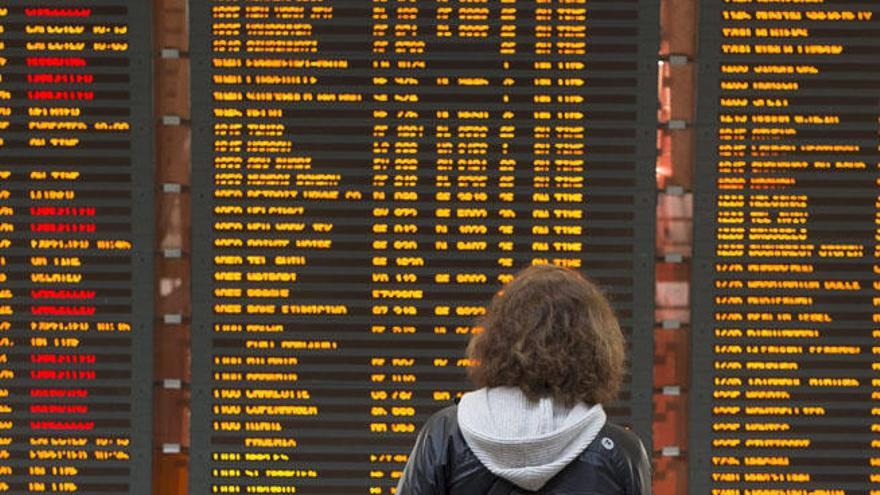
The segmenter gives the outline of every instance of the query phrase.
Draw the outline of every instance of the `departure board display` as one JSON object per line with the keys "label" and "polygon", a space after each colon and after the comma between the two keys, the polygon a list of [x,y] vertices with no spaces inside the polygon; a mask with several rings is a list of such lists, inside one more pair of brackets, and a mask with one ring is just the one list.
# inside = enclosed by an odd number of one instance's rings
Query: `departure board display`
{"label": "departure board display", "polygon": [[81,0],[60,2],[0,1],[0,274],[0,493],[80,493],[133,494],[148,491],[151,464],[152,288],[152,198],[149,14],[147,2]]}
{"label": "departure board display", "polygon": [[[193,345],[191,493],[392,493],[423,421],[467,390],[465,345],[491,296],[517,271],[532,263],[554,263],[583,270],[607,288],[630,338],[632,362],[652,362],[654,217],[656,137],[657,1],[611,0],[279,0],[214,1],[192,5],[193,157]],[[647,438],[650,434],[651,368],[636,366],[612,415]]]}
{"label": "departure board display", "polygon": [[690,453],[692,493],[726,495],[863,495],[880,493],[880,273],[880,174],[878,170],[878,118],[880,114],[880,6],[875,2],[831,0],[789,1],[712,1],[701,2],[695,259]]}

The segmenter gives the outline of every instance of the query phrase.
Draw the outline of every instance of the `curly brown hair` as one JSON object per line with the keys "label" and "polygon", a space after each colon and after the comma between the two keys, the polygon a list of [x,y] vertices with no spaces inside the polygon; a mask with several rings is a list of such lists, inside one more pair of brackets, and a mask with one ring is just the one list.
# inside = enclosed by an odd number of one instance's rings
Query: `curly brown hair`
{"label": "curly brown hair", "polygon": [[473,365],[467,370],[472,381],[477,387],[518,387],[532,400],[548,397],[568,406],[583,402],[589,405],[606,404],[615,398],[625,373],[625,342],[617,319],[606,297],[596,284],[575,271],[551,265],[534,265],[522,271],[493,298],[486,314],[478,323],[482,330],[471,338],[467,353]]}

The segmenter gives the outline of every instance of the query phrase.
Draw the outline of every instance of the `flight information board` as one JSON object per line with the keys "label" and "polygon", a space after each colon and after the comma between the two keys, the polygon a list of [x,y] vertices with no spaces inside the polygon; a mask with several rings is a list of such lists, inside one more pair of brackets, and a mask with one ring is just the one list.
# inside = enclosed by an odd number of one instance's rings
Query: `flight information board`
{"label": "flight information board", "polygon": [[690,452],[692,493],[721,495],[880,494],[880,358],[880,229],[880,189],[878,123],[880,115],[880,7],[874,2],[830,0],[790,1],[714,1],[701,2],[695,259]]}
{"label": "flight information board", "polygon": [[[464,347],[489,299],[515,272],[531,263],[555,263],[585,270],[608,289],[632,343],[631,358],[636,363],[652,363],[654,215],[655,208],[657,2],[609,0],[277,1],[205,1],[192,10],[193,162],[193,272],[192,493],[392,493],[423,420],[466,390]],[[612,414],[647,438],[650,433],[651,366],[637,366]]]}
{"label": "flight information board", "polygon": [[0,299],[0,493],[145,493],[151,475],[152,279],[152,194],[149,14],[147,2],[82,0],[61,2],[0,1]]}

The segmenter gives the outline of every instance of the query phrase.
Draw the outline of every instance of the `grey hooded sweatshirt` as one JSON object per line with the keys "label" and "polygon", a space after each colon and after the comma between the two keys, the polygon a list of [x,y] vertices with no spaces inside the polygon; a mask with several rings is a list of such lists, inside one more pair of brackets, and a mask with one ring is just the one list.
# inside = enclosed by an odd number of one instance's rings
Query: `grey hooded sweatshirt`
{"label": "grey hooded sweatshirt", "polygon": [[600,405],[590,406],[579,404],[572,408],[564,407],[547,398],[532,402],[518,388],[500,387],[479,390],[465,394],[458,405],[457,418],[462,435],[475,456],[493,474],[529,491],[537,491],[581,454],[594,440],[606,422],[606,414]]}

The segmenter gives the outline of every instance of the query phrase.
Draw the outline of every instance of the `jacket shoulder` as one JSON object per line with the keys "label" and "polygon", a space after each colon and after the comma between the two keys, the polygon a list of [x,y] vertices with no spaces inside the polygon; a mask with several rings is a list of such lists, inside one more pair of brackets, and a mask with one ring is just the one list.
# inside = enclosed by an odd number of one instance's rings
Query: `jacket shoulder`
{"label": "jacket shoulder", "polygon": [[420,430],[417,442],[421,447],[420,452],[430,451],[429,457],[438,463],[449,467],[456,458],[456,452],[461,450],[461,446],[464,442],[460,432],[457,416],[457,405],[452,405],[438,411],[429,417]]}
{"label": "jacket shoulder", "polygon": [[453,435],[457,430],[458,426],[457,415],[457,405],[451,405],[431,415],[422,428],[436,437]]}
{"label": "jacket shoulder", "polygon": [[624,488],[624,493],[638,495],[651,495],[651,467],[650,460],[642,442],[636,434],[629,430],[612,423],[606,423],[586,452],[601,456],[615,472],[615,476]]}
{"label": "jacket shoulder", "polygon": [[453,406],[444,409],[432,415],[421,428],[417,437],[414,447],[398,483],[397,491],[398,495],[439,495],[447,492],[449,475],[454,456],[450,455],[450,440],[457,429],[457,408]]}
{"label": "jacket shoulder", "polygon": [[599,454],[617,465],[637,463],[647,456],[644,446],[639,437],[631,431],[618,425],[609,422],[600,430],[595,439],[585,451],[594,454]]}
{"label": "jacket shoulder", "polygon": [[[597,437],[599,439],[598,446],[608,450],[614,450],[615,447],[630,457],[636,457],[641,456],[644,451],[644,447],[639,437],[631,431],[618,425],[608,422],[600,431]],[[604,440],[604,446],[602,438],[608,438],[613,444],[612,446],[607,440]],[[611,445],[611,449],[606,448]]]}

